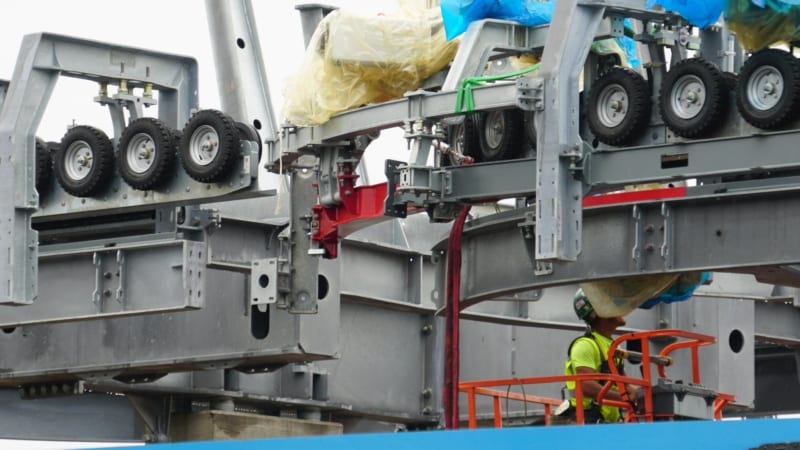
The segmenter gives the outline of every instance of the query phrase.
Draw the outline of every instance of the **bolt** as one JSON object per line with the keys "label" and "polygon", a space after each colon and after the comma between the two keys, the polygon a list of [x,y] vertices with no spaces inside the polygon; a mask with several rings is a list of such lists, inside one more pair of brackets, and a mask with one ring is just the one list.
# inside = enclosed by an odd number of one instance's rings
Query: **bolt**
{"label": "bolt", "polygon": [[645,231],[648,233],[652,233],[654,230],[655,229],[653,225],[652,224],[648,224],[645,228]]}
{"label": "bolt", "polygon": [[103,277],[107,279],[110,279],[112,276],[111,272],[107,271],[103,273]]}
{"label": "bolt", "polygon": [[103,291],[103,295],[106,297],[110,297],[111,296],[111,292],[110,289],[106,289]]}
{"label": "bolt", "polygon": [[431,398],[432,394],[432,390],[430,388],[426,388],[421,391],[421,394],[424,399],[428,399]]}
{"label": "bolt", "polygon": [[423,326],[421,330],[424,335],[428,335],[429,334],[433,331],[433,326],[429,324],[427,324]]}
{"label": "bolt", "polygon": [[645,247],[645,251],[649,252],[653,252],[654,250],[654,246],[651,244],[647,244]]}

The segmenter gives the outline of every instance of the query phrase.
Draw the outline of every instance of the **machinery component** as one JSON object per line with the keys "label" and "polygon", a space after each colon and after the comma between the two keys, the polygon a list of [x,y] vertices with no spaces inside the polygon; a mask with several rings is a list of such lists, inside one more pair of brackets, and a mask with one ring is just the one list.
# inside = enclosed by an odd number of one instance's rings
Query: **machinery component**
{"label": "machinery component", "polygon": [[179,153],[182,165],[190,177],[200,182],[212,182],[220,180],[227,175],[234,166],[239,150],[239,133],[233,120],[225,114],[217,110],[200,110],[192,116],[184,128]]}
{"label": "machinery component", "polygon": [[596,82],[589,93],[589,107],[587,112],[589,127],[599,141],[611,145],[625,145],[640,135],[649,121],[651,106],[648,83],[638,73],[626,68],[616,67],[601,76]]}
{"label": "machinery component", "polygon": [[479,161],[496,161],[508,159],[512,159],[517,156],[521,149],[523,136],[523,122],[521,113],[518,109],[493,110],[478,116],[480,150]]}
{"label": "machinery component", "polygon": [[260,136],[258,132],[254,127],[243,122],[235,122],[235,126],[239,134],[239,139],[243,141],[248,141],[257,143],[258,147],[258,158],[260,161],[263,150],[263,143]]}
{"label": "machinery component", "polygon": [[694,58],[681,61],[674,65],[666,75],[661,86],[660,97],[661,97],[660,108],[661,117],[672,132],[679,136],[690,138],[701,136],[711,131],[720,124],[727,110],[727,94],[726,85],[721,72],[715,65],[701,58]]}
{"label": "machinery component", "polygon": [[[458,124],[450,126],[447,130],[450,149],[454,155],[467,156],[472,158],[476,158],[479,152],[480,143],[478,126],[476,122],[478,118],[476,114],[467,114]],[[453,157],[448,157],[450,165],[458,165]]]}
{"label": "machinery component", "polygon": [[133,189],[146,190],[158,187],[170,176],[174,163],[178,134],[158,119],[148,118],[141,118],[133,121],[123,132],[118,143],[118,169],[121,176]]}
{"label": "machinery component", "polygon": [[537,143],[537,132],[535,126],[534,117],[534,113],[531,111],[524,111],[523,114],[523,128],[526,139],[529,145],[535,148]]}
{"label": "machinery component", "polygon": [[48,144],[44,141],[37,137],[35,141],[36,160],[35,161],[35,183],[36,189],[40,196],[41,196],[51,182],[52,168],[52,161]]}
{"label": "machinery component", "polygon": [[61,144],[55,155],[53,165],[58,182],[66,192],[74,196],[83,197],[88,197],[98,193],[107,185],[111,178],[113,171],[114,159],[112,143],[103,131],[89,126],[76,126],[69,130],[62,139]]}
{"label": "machinery component", "polygon": [[775,49],[766,49],[753,54],[742,67],[736,92],[737,108],[742,117],[749,123],[759,128],[766,129],[778,128],[794,118],[800,106],[800,62],[791,54],[783,50]]}

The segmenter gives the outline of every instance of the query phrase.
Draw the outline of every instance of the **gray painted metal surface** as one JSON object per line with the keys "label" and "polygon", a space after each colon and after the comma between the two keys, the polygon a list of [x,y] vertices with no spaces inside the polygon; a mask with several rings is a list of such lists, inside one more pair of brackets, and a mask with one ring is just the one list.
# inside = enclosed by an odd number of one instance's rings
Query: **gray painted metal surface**
{"label": "gray painted metal surface", "polygon": [[148,314],[177,310],[203,308],[206,291],[204,273],[207,258],[206,243],[170,238],[159,240],[124,243],[110,248],[106,246],[88,247],[78,250],[56,251],[41,250],[39,258],[39,296],[36,302],[29,306],[4,310],[0,320],[0,327],[10,327],[38,323],[106,318],[138,314]]}
{"label": "gray painted metal surface", "polygon": [[[584,232],[585,240],[581,259],[572,263],[554,263],[552,274],[541,277],[535,274],[532,260],[522,263],[528,255],[524,245],[532,245],[518,228],[524,217],[525,210],[499,214],[473,223],[465,228],[463,297],[466,301],[490,298],[499,295],[553,285],[574,283],[583,280],[614,278],[653,273],[704,270],[758,271],[758,266],[796,264],[800,250],[793,245],[792,234],[800,219],[796,198],[779,194],[745,197],[719,195],[708,199],[688,199],[673,202],[593,208],[585,211]],[[641,224],[663,225],[665,231],[649,235],[643,245],[651,244],[654,251],[645,253],[638,263],[632,256],[636,245],[633,208],[641,210]],[[504,260],[516,262],[507,266],[499,267],[484,262]],[[662,246],[669,251],[661,252]]]}
{"label": "gray painted metal surface", "polygon": [[579,136],[579,74],[589,52],[593,37],[605,12],[604,8],[580,6],[577,1],[561,1],[556,4],[552,21],[560,25],[549,30],[542,59],[542,67],[536,77],[531,82],[541,96],[525,109],[533,109],[537,133],[537,170],[535,248],[536,261],[575,261],[581,250],[581,209],[580,205],[582,188],[575,174],[574,168],[582,157],[583,144]]}

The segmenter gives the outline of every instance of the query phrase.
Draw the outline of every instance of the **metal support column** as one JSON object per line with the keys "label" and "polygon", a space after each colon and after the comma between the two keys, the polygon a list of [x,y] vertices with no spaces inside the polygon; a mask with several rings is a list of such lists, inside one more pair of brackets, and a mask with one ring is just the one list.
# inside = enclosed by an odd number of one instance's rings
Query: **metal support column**
{"label": "metal support column", "polygon": [[520,79],[518,86],[532,90],[531,104],[520,106],[536,111],[535,123],[538,134],[536,213],[536,259],[544,261],[571,261],[576,259],[581,249],[581,209],[582,187],[575,169],[583,153],[582,142],[579,136],[579,75],[605,10],[604,5],[585,5],[576,0],[566,1],[562,0],[556,4],[552,22],[561,26],[549,28],[538,79]]}

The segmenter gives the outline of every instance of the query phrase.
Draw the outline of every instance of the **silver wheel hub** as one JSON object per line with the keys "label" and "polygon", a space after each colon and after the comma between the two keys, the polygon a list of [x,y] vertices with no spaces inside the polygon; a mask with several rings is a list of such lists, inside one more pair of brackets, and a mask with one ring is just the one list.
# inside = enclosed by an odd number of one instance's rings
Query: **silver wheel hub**
{"label": "silver wheel hub", "polygon": [[706,87],[702,80],[696,75],[686,75],[678,78],[670,94],[670,104],[674,113],[681,119],[691,119],[697,117],[700,113],[705,105],[706,97]]}
{"label": "silver wheel hub", "polygon": [[198,165],[206,166],[212,163],[217,156],[219,152],[220,141],[219,136],[214,128],[209,125],[200,125],[193,133],[190,140],[189,149],[190,156],[193,162]]}
{"label": "silver wheel hub", "polygon": [[155,144],[151,136],[145,133],[137,133],[129,142],[126,151],[126,161],[129,167],[135,172],[140,174],[145,172],[153,166],[156,152]]}
{"label": "silver wheel hub", "polygon": [[93,165],[93,152],[91,146],[85,141],[79,140],[70,144],[66,150],[64,164],[66,175],[71,179],[75,181],[80,181],[86,178],[89,174]]}
{"label": "silver wheel hub", "polygon": [[615,83],[605,87],[598,97],[596,108],[596,112],[600,122],[604,127],[611,128],[619,126],[625,119],[629,110],[629,104],[630,100],[627,91],[619,84]]}
{"label": "silver wheel hub", "polygon": [[493,149],[500,146],[504,137],[506,124],[505,123],[503,111],[493,111],[488,114],[486,118],[485,135],[486,143]]}
{"label": "silver wheel hub", "polygon": [[784,89],[784,82],[783,77],[779,70],[774,66],[764,65],[756,69],[749,78],[747,82],[746,93],[748,102],[754,107],[759,110],[764,111],[768,110],[776,106],[782,98]]}

